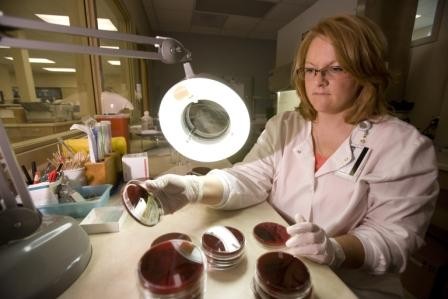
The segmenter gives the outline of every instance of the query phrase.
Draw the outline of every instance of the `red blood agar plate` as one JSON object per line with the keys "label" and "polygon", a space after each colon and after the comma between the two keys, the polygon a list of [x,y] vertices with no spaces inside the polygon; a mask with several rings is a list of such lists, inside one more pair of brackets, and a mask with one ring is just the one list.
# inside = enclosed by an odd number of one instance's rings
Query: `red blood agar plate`
{"label": "red blood agar plate", "polygon": [[[311,290],[311,281],[308,269],[302,261],[290,254],[279,251],[265,253],[257,259],[256,272],[254,277],[253,286],[254,292],[263,298],[306,298],[309,294]],[[264,295],[268,295],[268,297],[262,296]]]}
{"label": "red blood agar plate", "polygon": [[170,240],[158,244],[150,248],[141,258],[139,262],[138,269],[140,288],[144,298],[162,297],[169,296],[173,298],[200,298],[204,288],[204,282],[206,267],[203,254],[199,247],[188,241],[182,240]]}
{"label": "red blood agar plate", "polygon": [[191,238],[187,235],[182,233],[174,232],[170,233],[164,234],[158,237],[151,243],[151,247],[152,247],[156,245],[165,241],[177,239],[179,240],[183,240],[190,241],[191,243]]}
{"label": "red blood agar plate", "polygon": [[291,237],[287,232],[285,226],[272,222],[262,222],[255,226],[253,230],[254,235],[257,240],[265,246],[280,247],[284,246],[286,241]]}

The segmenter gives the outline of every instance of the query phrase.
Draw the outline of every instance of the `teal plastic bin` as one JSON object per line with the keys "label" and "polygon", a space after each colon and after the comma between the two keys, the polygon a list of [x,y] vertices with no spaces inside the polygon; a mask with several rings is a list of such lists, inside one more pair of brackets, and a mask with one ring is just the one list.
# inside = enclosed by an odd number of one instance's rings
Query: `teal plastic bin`
{"label": "teal plastic bin", "polygon": [[108,202],[110,198],[110,192],[113,186],[114,185],[108,184],[103,185],[87,186],[83,186],[77,190],[84,198],[89,199],[84,202],[75,202],[54,204],[42,205],[37,208],[44,214],[53,214],[70,216],[76,218],[82,218],[86,216],[93,208],[104,206]]}

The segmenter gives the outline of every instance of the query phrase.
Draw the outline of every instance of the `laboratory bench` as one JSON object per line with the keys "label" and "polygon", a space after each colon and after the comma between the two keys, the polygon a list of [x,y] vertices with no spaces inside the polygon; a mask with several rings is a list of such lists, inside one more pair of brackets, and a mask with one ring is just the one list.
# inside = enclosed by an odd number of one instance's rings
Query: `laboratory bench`
{"label": "laboratory bench", "polygon": [[[137,223],[132,217],[127,216],[119,232],[90,235],[90,239],[92,246],[92,257],[86,269],[76,281],[59,298],[139,298],[137,266],[141,257],[149,248],[153,240],[161,235],[172,232],[180,232],[188,235],[195,244],[199,245],[202,233],[209,227],[216,225],[223,225],[235,227],[243,233],[246,239],[245,250],[246,257],[240,264],[233,268],[222,270],[212,270],[207,273],[207,277],[205,298],[215,299],[226,298],[252,298],[250,285],[254,272],[257,258],[269,250],[258,243],[252,234],[253,227],[261,221],[271,221],[286,225],[285,221],[278,215],[268,203],[264,203],[241,210],[231,211],[224,211],[214,210],[200,204],[189,205],[171,215],[163,216],[162,221],[154,227],[147,227]],[[313,287],[313,298],[356,298],[350,290],[329,267],[311,262],[303,259],[309,270]],[[119,195],[113,194],[111,205],[121,205]]]}
{"label": "laboratory bench", "polygon": [[[172,232],[177,232],[187,234],[195,244],[200,245],[202,233],[208,228],[215,225],[223,225],[235,227],[243,233],[246,239],[245,250],[245,257],[240,264],[232,268],[224,270],[209,270],[207,274],[205,298],[215,299],[226,298],[253,298],[250,286],[254,274],[257,258],[266,252],[274,250],[265,247],[256,240],[252,232],[254,226],[261,222],[270,221],[286,225],[285,220],[265,201],[264,203],[243,209],[231,211],[215,210],[200,204],[194,204],[188,205],[173,214],[164,216],[158,225],[151,227],[143,226],[127,215],[119,232],[96,234],[89,235],[92,246],[92,257],[87,267],[77,280],[60,296],[61,299],[68,298],[139,298],[137,267],[140,259],[149,248],[153,240],[161,235]],[[313,287],[312,292],[312,298],[356,298],[352,292],[328,266],[322,265],[303,259],[309,270]],[[149,157],[150,172],[153,177],[165,173],[173,173],[184,174],[193,166],[206,166],[212,168],[220,168],[231,166],[227,160],[211,163],[202,163],[187,161],[181,163],[173,162],[169,153],[166,148],[157,148],[150,151]],[[121,193],[117,190],[111,197],[108,205],[117,206],[121,205]]]}

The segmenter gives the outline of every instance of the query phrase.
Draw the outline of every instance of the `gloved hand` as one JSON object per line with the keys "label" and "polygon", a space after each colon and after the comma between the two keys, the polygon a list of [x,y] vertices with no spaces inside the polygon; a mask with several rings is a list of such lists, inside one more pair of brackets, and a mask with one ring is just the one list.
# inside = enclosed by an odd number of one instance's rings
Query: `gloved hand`
{"label": "gloved hand", "polygon": [[201,178],[193,175],[188,175],[184,176],[172,174],[168,174],[161,176],[154,180],[148,180],[144,182],[148,190],[154,194],[160,201],[163,207],[165,214],[171,214],[183,207],[189,203],[194,203],[200,201],[203,193],[202,188],[203,184]]}
{"label": "gloved hand", "polygon": [[286,245],[290,253],[297,256],[303,256],[320,264],[326,264],[334,268],[338,267],[345,261],[345,254],[342,248],[336,240],[328,237],[323,229],[313,223],[305,221],[305,219],[299,214],[295,215],[296,224],[287,227],[287,232],[291,237],[287,240]]}

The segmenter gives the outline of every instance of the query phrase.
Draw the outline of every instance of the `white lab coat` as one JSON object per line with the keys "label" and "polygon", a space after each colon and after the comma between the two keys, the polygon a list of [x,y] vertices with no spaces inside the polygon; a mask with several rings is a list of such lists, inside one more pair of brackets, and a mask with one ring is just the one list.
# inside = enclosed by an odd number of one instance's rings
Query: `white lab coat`
{"label": "white lab coat", "polygon": [[[436,157],[431,141],[422,135],[412,126],[396,118],[390,117],[373,124],[366,137],[365,145],[360,142],[365,133],[357,125],[351,135],[321,167],[318,171],[314,171],[314,154],[310,122],[303,119],[298,112],[286,112],[270,119],[255,145],[243,161],[228,169],[211,171],[210,175],[216,175],[224,184],[223,201],[215,208],[236,209],[252,205],[266,200],[291,223],[296,212],[324,229],[330,237],[349,233],[357,236],[364,246],[366,258],[362,269],[354,270],[339,269],[335,271],[357,295],[363,298],[395,298],[401,296],[401,286],[398,273],[404,271],[408,255],[424,244],[424,235],[434,208],[438,192]],[[358,152],[364,146],[372,149],[359,165],[357,175],[353,176],[340,174],[352,168],[358,159],[353,154],[351,145],[359,145]]]}

